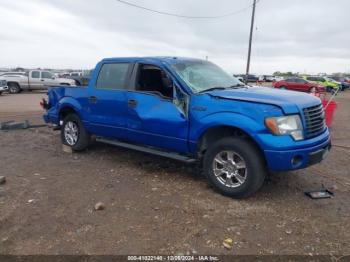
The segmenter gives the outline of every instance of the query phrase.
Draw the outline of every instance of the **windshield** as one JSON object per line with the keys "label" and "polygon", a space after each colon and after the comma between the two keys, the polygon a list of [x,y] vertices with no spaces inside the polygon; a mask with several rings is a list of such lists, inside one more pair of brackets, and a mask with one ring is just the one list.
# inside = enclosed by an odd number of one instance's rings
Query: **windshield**
{"label": "windshield", "polygon": [[228,88],[243,85],[240,81],[227,73],[219,67],[212,63],[207,61],[189,61],[173,64],[172,67],[184,82],[196,93],[209,89],[218,88]]}
{"label": "windshield", "polygon": [[326,80],[330,82],[335,82],[337,81],[328,77],[325,77]]}

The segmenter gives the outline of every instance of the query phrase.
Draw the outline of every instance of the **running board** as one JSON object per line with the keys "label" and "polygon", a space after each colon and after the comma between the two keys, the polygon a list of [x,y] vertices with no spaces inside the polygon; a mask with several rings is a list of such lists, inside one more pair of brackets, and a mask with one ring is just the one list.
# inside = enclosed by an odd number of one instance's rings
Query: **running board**
{"label": "running board", "polygon": [[193,163],[197,161],[196,159],[188,157],[188,156],[181,155],[176,153],[159,150],[152,148],[149,147],[132,144],[127,143],[116,140],[99,137],[97,137],[95,141],[109,144],[126,148],[139,151],[156,155],[176,160],[187,163]]}

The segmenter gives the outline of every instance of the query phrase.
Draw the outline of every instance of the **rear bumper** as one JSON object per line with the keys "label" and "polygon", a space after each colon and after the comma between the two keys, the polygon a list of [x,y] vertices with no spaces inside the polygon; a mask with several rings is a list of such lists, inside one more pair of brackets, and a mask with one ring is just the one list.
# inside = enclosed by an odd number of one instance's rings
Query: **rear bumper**
{"label": "rear bumper", "polygon": [[51,123],[55,125],[58,125],[59,124],[59,120],[57,116],[53,114],[51,114],[48,112],[46,112],[43,116],[43,121],[44,119],[45,123]]}
{"label": "rear bumper", "polygon": [[325,159],[328,153],[331,148],[331,142],[330,138],[324,142],[312,147],[293,149],[295,150],[280,151],[268,150],[264,151],[267,164],[269,169],[273,171],[284,171],[301,169],[318,163]]}

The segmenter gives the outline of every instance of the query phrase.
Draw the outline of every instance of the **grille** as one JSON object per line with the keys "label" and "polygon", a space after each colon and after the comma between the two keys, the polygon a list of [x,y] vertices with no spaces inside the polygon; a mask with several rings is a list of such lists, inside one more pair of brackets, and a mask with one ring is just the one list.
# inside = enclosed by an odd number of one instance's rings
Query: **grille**
{"label": "grille", "polygon": [[307,138],[313,137],[316,136],[325,130],[326,126],[325,125],[325,118],[323,106],[324,105],[320,104],[319,105],[306,108],[304,110],[303,109],[306,126],[306,131],[305,133]]}

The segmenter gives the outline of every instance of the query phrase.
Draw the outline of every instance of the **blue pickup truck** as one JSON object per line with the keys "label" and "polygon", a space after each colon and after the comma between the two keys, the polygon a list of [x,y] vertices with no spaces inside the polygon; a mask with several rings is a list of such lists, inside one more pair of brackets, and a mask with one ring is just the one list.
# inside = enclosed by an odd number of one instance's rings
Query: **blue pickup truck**
{"label": "blue pickup truck", "polygon": [[84,150],[94,140],[188,162],[201,161],[208,182],[222,194],[236,198],[248,197],[260,188],[268,171],[283,171],[301,169],[322,161],[330,150],[331,144],[329,132],[325,124],[323,107],[319,99],[310,95],[297,92],[260,87],[247,86],[211,62],[196,59],[173,57],[149,57],[145,58],[115,58],[105,59],[98,63],[87,87],[51,87],[48,93],[48,101],[41,102],[46,110],[44,120],[61,130],[61,142],[76,151]]}

